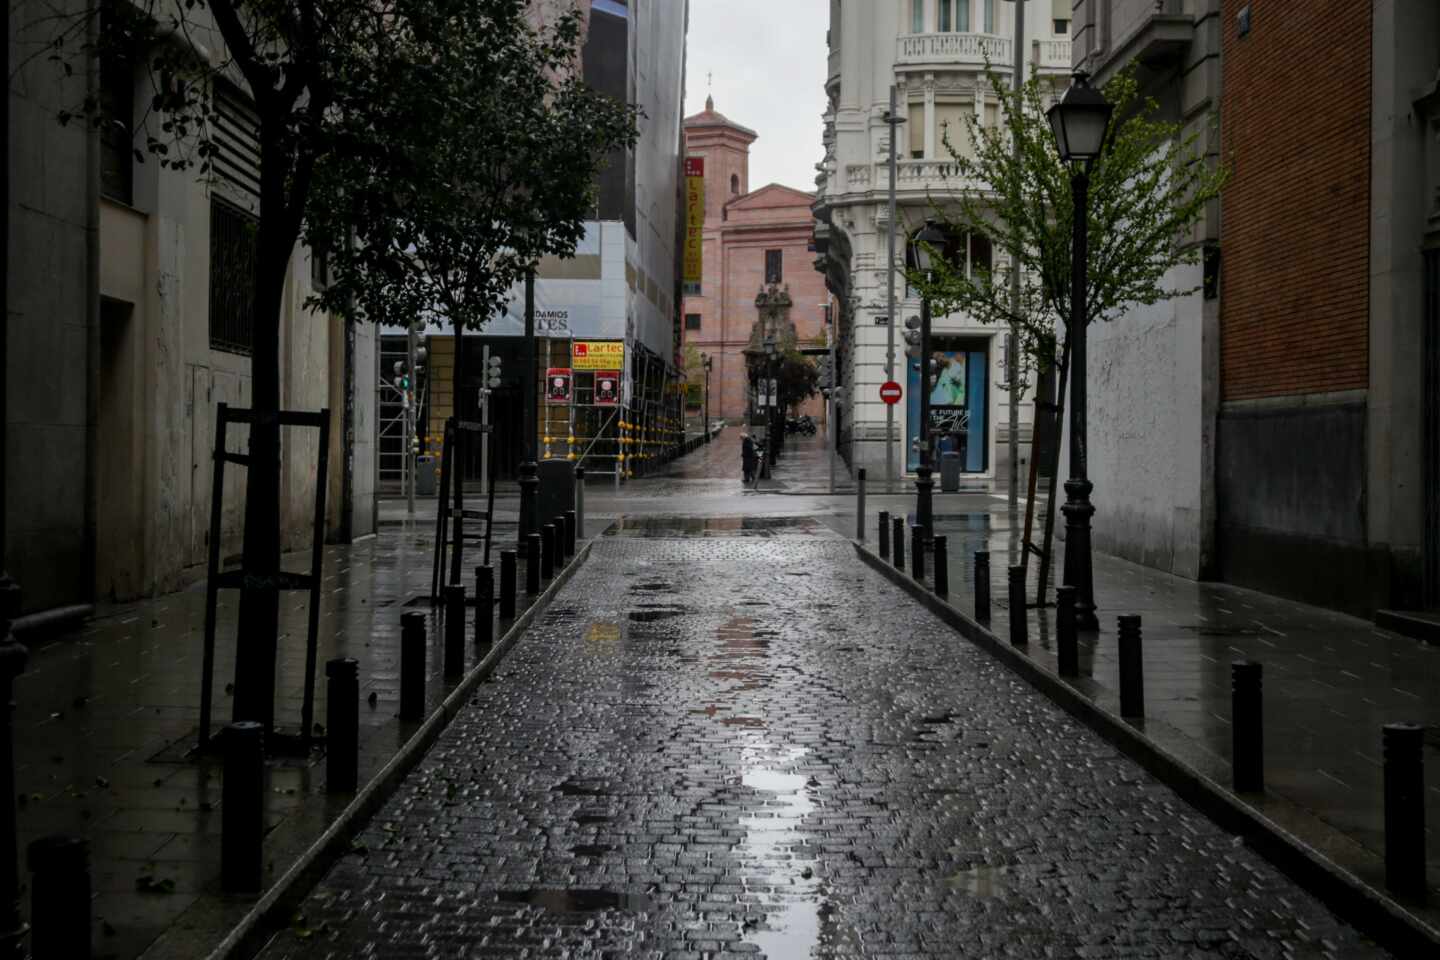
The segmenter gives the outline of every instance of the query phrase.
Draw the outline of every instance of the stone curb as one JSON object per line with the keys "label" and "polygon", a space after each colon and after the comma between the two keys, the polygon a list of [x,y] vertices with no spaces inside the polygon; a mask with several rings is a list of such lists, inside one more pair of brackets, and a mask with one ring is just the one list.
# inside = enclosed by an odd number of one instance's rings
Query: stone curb
{"label": "stone curb", "polygon": [[1398,956],[1440,956],[1440,930],[1368,883],[1322,856],[1319,852],[1117,716],[1101,708],[1058,676],[928,589],[854,539],[850,541],[863,561],[916,599],[964,637],[994,657],[1141,766],[1224,829],[1243,838],[1244,842],[1338,915]]}
{"label": "stone curb", "polygon": [[480,682],[492,674],[506,654],[518,642],[538,614],[548,606],[586,559],[601,531],[578,548],[575,556],[509,627],[484,658],[473,667],[369,783],[365,785],[343,811],[273,885],[209,955],[209,960],[247,960],[263,949],[271,937],[288,923],[291,915],[327,870],[349,851],[352,840],[393,793],[463,707]]}

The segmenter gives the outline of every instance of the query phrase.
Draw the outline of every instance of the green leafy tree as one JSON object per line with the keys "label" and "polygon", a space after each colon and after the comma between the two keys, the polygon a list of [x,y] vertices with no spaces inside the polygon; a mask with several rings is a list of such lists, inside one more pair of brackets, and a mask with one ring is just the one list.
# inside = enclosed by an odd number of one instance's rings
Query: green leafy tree
{"label": "green leafy tree", "polygon": [[[1056,321],[1069,321],[1073,208],[1070,173],[1059,157],[1045,111],[1051,83],[1035,74],[1016,92],[1006,80],[986,71],[1005,123],[998,127],[982,127],[972,117],[968,125],[970,149],[962,149],[945,136],[955,186],[933,204],[943,230],[957,239],[974,233],[988,237],[997,252],[1018,251],[1020,274],[1019,303],[1012,303],[1009,268],[966,267],[965,257],[937,255],[930,279],[912,271],[910,281],[930,297],[937,314],[961,311],[981,322],[1018,326],[1022,351],[1041,369],[1056,361]],[[1131,70],[1118,73],[1103,89],[1115,109],[1105,151],[1091,168],[1087,227],[1090,247],[1085,323],[1116,318],[1134,306],[1152,304],[1194,292],[1170,283],[1174,267],[1199,262],[1203,253],[1194,231],[1225,182],[1227,171],[1204,157],[1199,134],[1161,118],[1157,101],[1141,95]]]}
{"label": "green leafy tree", "polygon": [[[593,90],[582,81],[578,61],[584,18],[574,9],[543,26],[510,23],[505,30],[477,29],[470,0],[425,0],[412,5],[407,31],[390,31],[380,61],[389,68],[353,80],[333,132],[337,147],[312,189],[317,200],[306,227],[320,239],[336,236],[350,224],[365,223],[357,241],[332,255],[336,282],[317,297],[321,305],[382,323],[407,324],[421,316],[461,329],[477,329],[503,309],[514,288],[543,256],[572,256],[596,207],[597,177],[607,156],[636,142],[639,110]],[[382,141],[372,137],[377,124],[387,132]]]}

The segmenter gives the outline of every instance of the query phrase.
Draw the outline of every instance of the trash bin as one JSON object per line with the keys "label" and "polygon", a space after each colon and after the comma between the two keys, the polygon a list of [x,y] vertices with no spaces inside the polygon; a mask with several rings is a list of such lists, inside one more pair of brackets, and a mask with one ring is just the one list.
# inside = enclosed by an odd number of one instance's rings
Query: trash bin
{"label": "trash bin", "polygon": [[957,452],[943,452],[941,456],[941,492],[958,492],[960,483],[961,467],[961,455]]}
{"label": "trash bin", "polygon": [[434,457],[429,455],[416,457],[415,491],[418,496],[432,496],[436,494],[437,481],[436,462]]}

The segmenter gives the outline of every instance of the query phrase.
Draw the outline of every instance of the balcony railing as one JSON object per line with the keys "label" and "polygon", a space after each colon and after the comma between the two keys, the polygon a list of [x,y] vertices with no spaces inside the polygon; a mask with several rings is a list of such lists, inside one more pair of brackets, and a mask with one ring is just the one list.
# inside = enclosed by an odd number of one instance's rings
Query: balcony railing
{"label": "balcony railing", "polygon": [[1033,61],[1037,69],[1070,71],[1072,67],[1072,42],[1068,39],[1055,39],[1053,40],[1035,40],[1033,46]]}
{"label": "balcony railing", "polygon": [[1012,40],[1006,37],[973,33],[935,33],[903,35],[897,38],[896,67],[923,67],[943,65],[969,65],[983,67],[987,61],[998,70],[1010,70],[1013,65]]}

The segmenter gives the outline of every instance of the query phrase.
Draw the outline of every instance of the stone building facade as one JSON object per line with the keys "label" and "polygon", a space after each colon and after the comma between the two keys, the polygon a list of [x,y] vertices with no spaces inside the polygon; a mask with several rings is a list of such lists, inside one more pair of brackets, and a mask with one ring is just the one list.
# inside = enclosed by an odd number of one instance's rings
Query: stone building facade
{"label": "stone building facade", "polygon": [[[133,157],[130,137],[145,120],[151,92],[143,64],[94,64],[94,75],[64,79],[44,57],[26,59],[40,42],[53,5],[25,2],[12,12],[10,104],[8,297],[7,450],[8,567],[23,586],[26,612],[133,598],[179,588],[203,572],[209,540],[213,436],[217,403],[248,406],[251,375],[245,316],[249,262],[243,248],[259,207],[244,143],[221,157],[213,183]],[[292,428],[284,436],[280,527],[286,550],[310,544],[316,482],[329,483],[327,534],[334,539],[373,532],[375,333],[301,306],[324,269],[298,245],[292,256],[281,321],[281,408],[331,411],[330,469],[326,478],[316,476],[318,435]],[[244,468],[230,467],[220,525],[222,559],[239,554],[243,512]],[[88,82],[98,89],[111,121],[104,136],[85,123],[59,124],[57,114],[81,101]],[[222,111],[242,140],[255,134],[246,93],[226,86]],[[230,450],[244,450],[244,427],[231,429]]]}
{"label": "stone building facade", "polygon": [[[906,240],[957,187],[948,170],[944,133],[962,131],[970,117],[987,127],[1000,124],[999,103],[985,74],[987,61],[1003,82],[1011,82],[1015,50],[1015,4],[993,0],[879,0],[858,4],[831,0],[827,87],[828,103],[816,202],[818,265],[836,299],[842,352],[841,379],[849,387],[842,412],[842,446],[853,467],[867,467],[871,477],[884,475],[887,415],[878,387],[893,375],[905,391],[904,404],[896,408],[896,429],[888,440],[900,473],[912,470],[917,464],[919,363],[904,356],[903,321],[920,313],[920,300],[907,289],[902,274]],[[1009,396],[1004,380],[1004,331],[959,313],[933,318],[933,344],[963,376],[950,402],[963,440],[962,467],[974,478],[994,478],[1007,437]],[[1069,8],[1066,0],[1025,0],[1025,30],[1021,42],[1025,68],[1063,81],[1071,66]],[[887,263],[890,128],[885,119],[892,87],[897,91],[897,114],[906,121],[899,129],[895,263]],[[968,261],[998,268],[1005,256],[979,236],[962,239]],[[1031,404],[1021,403],[1022,457],[1027,457]],[[888,369],[886,330],[895,324],[895,366]],[[895,318],[888,315],[887,290],[892,268],[895,273]]]}
{"label": "stone building facade", "polygon": [[[1093,328],[1090,382],[1090,474],[1096,485],[1095,542],[1103,549],[1188,576],[1218,578],[1360,613],[1440,605],[1440,288],[1440,9],[1425,0],[1285,4],[1269,0],[1079,0],[1074,4],[1075,60],[1102,81],[1129,63],[1170,116],[1187,119],[1214,155],[1232,165],[1232,179],[1194,239],[1205,245],[1208,270],[1175,279],[1202,292]],[[1326,70],[1297,73],[1292,64],[1324,60]]]}
{"label": "stone building facade", "polygon": [[[746,415],[749,386],[744,352],[759,314],[755,298],[772,284],[788,291],[791,301],[790,318],[801,346],[825,346],[830,300],[823,278],[813,268],[813,194],[774,183],[749,191],[748,150],[758,135],[715,111],[713,101],[707,97],[706,110],[685,120],[686,155],[705,160],[705,219],[703,239],[703,276],[700,294],[684,298],[684,341],[712,359],[710,417],[739,421]],[[816,396],[801,406],[801,412],[821,418],[825,402]]]}

